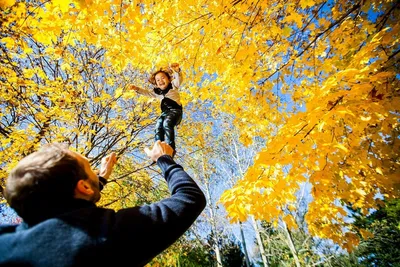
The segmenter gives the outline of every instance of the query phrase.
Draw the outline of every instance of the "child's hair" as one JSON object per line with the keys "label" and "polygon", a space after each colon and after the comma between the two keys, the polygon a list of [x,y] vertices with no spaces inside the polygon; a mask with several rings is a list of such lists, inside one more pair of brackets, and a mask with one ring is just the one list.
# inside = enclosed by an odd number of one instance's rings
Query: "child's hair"
{"label": "child's hair", "polygon": [[160,68],[160,69],[151,74],[150,78],[147,80],[154,85],[156,85],[156,83],[155,76],[159,73],[163,73],[167,76],[170,81],[171,81],[171,75],[168,68]]}

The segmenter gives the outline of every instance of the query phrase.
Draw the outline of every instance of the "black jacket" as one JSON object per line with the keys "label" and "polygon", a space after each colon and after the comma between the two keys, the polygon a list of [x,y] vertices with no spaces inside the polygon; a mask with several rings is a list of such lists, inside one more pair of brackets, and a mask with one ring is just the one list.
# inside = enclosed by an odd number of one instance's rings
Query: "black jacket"
{"label": "black jacket", "polygon": [[40,222],[34,225],[23,223],[19,225],[0,226],[0,266],[54,266],[58,267],[69,266],[143,266],[178,239],[192,224],[203,210],[206,203],[204,195],[198,186],[180,166],[174,162],[170,156],[163,156],[158,159],[158,164],[161,169],[168,184],[172,196],[157,203],[123,209],[116,212],[114,210],[96,207],[93,203],[83,200],[76,199],[68,208],[64,208],[57,216]]}

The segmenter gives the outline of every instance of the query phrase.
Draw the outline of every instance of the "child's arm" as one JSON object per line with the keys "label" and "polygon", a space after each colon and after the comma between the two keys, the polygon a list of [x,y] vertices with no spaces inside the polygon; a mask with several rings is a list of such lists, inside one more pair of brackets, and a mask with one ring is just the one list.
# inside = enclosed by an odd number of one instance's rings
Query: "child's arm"
{"label": "child's arm", "polygon": [[178,88],[179,88],[181,84],[183,79],[182,75],[181,70],[178,63],[171,63],[169,67],[172,72],[172,79],[171,84],[172,82],[173,87]]}
{"label": "child's arm", "polygon": [[142,95],[148,96],[150,97],[157,98],[157,96],[154,92],[138,87],[134,85],[129,85],[128,89],[133,90]]}

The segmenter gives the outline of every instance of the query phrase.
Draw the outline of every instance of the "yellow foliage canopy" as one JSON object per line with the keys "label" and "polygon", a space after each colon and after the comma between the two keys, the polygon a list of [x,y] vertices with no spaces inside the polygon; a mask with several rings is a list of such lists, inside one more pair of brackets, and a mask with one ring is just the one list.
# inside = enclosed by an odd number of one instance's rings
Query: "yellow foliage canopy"
{"label": "yellow foliage canopy", "polygon": [[[143,83],[142,73],[168,62],[179,62],[185,71],[185,88],[182,93],[184,105],[201,100],[211,100],[216,110],[237,115],[234,124],[241,130],[241,140],[248,145],[254,136],[266,138],[268,142],[242,180],[233,188],[225,192],[221,199],[233,220],[245,220],[248,215],[271,221],[282,219],[294,224],[281,208],[293,202],[300,183],[311,183],[313,200],[310,204],[307,220],[311,234],[332,239],[348,248],[357,243],[356,231],[345,222],[343,205],[359,209],[364,213],[381,203],[374,198],[378,192],[388,199],[398,197],[399,169],[399,54],[399,12],[396,0],[374,1],[338,1],[329,5],[323,0],[280,1],[148,1],[61,0],[57,1],[1,2],[2,21],[1,49],[1,121],[0,132],[3,136],[0,157],[2,161],[1,177],[5,178],[6,170],[41,141],[52,141],[82,137],[83,151],[90,152],[100,128],[107,136],[114,132],[123,133],[123,137],[114,144],[121,148],[132,144],[134,133],[127,134],[122,130],[143,127],[149,114],[147,100],[138,99],[131,111],[128,104],[131,95],[123,89],[128,82]],[[110,118],[101,112],[86,114],[81,110],[91,111],[86,104],[89,100],[98,107],[97,111],[111,107]],[[98,67],[106,71],[96,79],[88,79]],[[104,85],[93,90],[91,82]],[[24,125],[14,118],[25,118]],[[346,234],[341,230],[346,226],[350,229]],[[138,122],[134,125],[127,125],[127,121]]]}

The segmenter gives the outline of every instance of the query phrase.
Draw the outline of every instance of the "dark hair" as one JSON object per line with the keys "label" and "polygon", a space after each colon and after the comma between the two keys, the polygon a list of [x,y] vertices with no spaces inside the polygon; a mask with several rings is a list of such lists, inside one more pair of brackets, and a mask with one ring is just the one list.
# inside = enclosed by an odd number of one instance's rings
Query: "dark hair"
{"label": "dark hair", "polygon": [[54,211],[62,206],[67,205],[74,197],[74,190],[79,180],[88,178],[83,168],[74,156],[70,152],[67,148],[60,144],[49,144],[38,151],[31,154],[21,160],[11,172],[7,180],[4,196],[9,204],[17,213],[22,218],[26,221],[34,222],[36,218],[51,216]]}
{"label": "dark hair", "polygon": [[151,74],[150,79],[149,77],[149,82],[153,84],[153,85],[157,85],[156,84],[155,76],[160,73],[164,73],[168,78],[171,82],[171,74],[166,70],[162,68],[158,70]]}

